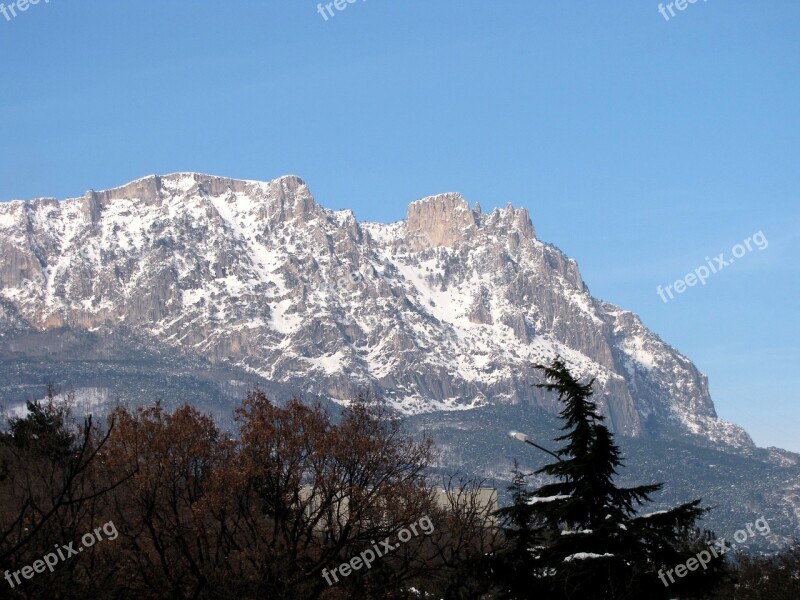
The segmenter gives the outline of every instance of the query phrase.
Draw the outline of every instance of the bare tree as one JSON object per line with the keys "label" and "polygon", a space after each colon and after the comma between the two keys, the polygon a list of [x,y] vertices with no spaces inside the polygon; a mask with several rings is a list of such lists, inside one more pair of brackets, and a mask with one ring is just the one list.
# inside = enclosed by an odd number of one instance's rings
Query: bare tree
{"label": "bare tree", "polygon": [[50,550],[54,541],[72,540],[78,523],[86,521],[84,517],[93,512],[96,502],[131,477],[133,472],[100,476],[103,460],[102,453],[113,431],[114,423],[110,423],[105,435],[95,427],[91,416],[86,417],[81,427],[72,422],[68,404],[56,403],[54,388],[48,384],[48,396],[44,402],[28,402],[26,415],[9,419],[9,431],[0,435],[0,568],[6,570]]}

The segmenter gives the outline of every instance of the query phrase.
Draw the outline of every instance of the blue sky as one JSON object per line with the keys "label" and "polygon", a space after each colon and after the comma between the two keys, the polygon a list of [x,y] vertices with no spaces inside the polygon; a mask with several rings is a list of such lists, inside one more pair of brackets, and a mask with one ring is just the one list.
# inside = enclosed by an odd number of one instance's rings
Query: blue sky
{"label": "blue sky", "polygon": [[[0,200],[70,196],[118,185],[151,173],[194,171],[265,181],[290,172],[304,177],[322,206],[353,209],[361,220],[394,221],[403,218],[409,201],[435,193],[457,190],[486,209],[511,203],[529,208],[539,236],[577,259],[592,294],[640,314],[649,327],[696,362],[707,375],[719,415],[745,426],[759,445],[776,445],[800,451],[800,399],[794,379],[798,374],[798,251],[800,247],[800,35],[800,4],[794,0],[758,2],[712,0],[691,4],[666,21],[655,3],[408,0],[360,0],[324,21],[312,0],[222,2],[43,0],[8,20],[0,16]],[[769,243],[666,303],[655,292],[761,230]]]}

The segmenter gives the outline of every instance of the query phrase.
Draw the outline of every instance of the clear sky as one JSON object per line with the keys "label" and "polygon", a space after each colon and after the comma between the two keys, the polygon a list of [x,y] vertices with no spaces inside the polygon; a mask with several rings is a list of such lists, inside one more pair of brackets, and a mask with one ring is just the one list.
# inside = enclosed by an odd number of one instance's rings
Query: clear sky
{"label": "clear sky", "polygon": [[[666,20],[655,2],[412,0],[358,0],[325,21],[313,0],[176,1],[43,0],[12,17],[8,20],[0,14],[0,200],[63,197],[122,184],[147,174],[192,171],[265,181],[292,172],[307,180],[320,205],[353,209],[361,220],[397,221],[414,198],[454,190],[486,209],[511,203],[529,208],[540,238],[556,245],[578,261],[592,294],[640,314],[646,325],[693,360],[707,374],[719,414],[746,427],[759,445],[776,445],[800,451],[798,264],[800,241],[800,2],[792,1],[699,0]],[[761,230],[769,247],[754,250],[665,304],[655,291],[701,266]]]}

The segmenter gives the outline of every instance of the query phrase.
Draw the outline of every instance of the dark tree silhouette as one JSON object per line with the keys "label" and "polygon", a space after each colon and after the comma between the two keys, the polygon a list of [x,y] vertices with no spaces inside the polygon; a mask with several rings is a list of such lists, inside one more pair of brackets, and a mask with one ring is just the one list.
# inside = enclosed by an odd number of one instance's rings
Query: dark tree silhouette
{"label": "dark tree silhouette", "polygon": [[[717,584],[723,572],[722,559],[708,548],[709,534],[696,529],[696,520],[706,511],[697,500],[650,515],[637,515],[638,508],[651,500],[651,495],[661,489],[662,483],[627,488],[616,486],[614,478],[623,463],[620,451],[591,397],[594,381],[582,384],[573,377],[561,359],[556,359],[548,366],[538,365],[547,382],[538,386],[558,393],[565,433],[555,439],[565,444],[556,453],[560,459],[539,469],[536,473],[549,475],[553,480],[532,493],[525,492],[519,473],[515,474],[514,506],[499,512],[507,521],[511,551],[500,555],[503,563],[495,570],[506,598],[546,597],[551,598],[598,599],[700,597]],[[704,568],[687,571],[679,578],[673,570],[701,551],[707,551],[709,559]]]}

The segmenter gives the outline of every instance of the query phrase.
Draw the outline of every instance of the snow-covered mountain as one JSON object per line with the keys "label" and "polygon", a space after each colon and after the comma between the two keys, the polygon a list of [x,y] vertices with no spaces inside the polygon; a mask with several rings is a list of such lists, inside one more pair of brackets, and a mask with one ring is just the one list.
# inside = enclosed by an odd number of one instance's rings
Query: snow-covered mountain
{"label": "snow-covered mountain", "polygon": [[200,358],[323,397],[346,400],[367,387],[379,392],[404,413],[465,410],[479,406],[530,403],[555,411],[552,398],[530,384],[540,379],[531,365],[561,355],[581,376],[597,378],[596,396],[616,432],[629,436],[690,435],[742,450],[754,445],[743,429],[717,418],[705,378],[688,359],[643,326],[638,316],[590,296],[575,261],[538,239],[527,211],[510,206],[485,213],[453,192],[412,202],[406,220],[394,224],[360,223],[351,211],[332,211],[317,204],[303,181],[291,175],[269,182],[243,181],[190,173],[147,177],[124,186],[62,201],[46,199],[0,203],[0,332],[8,340],[29,332],[90,333],[97,339],[130,338],[159,352]]}

